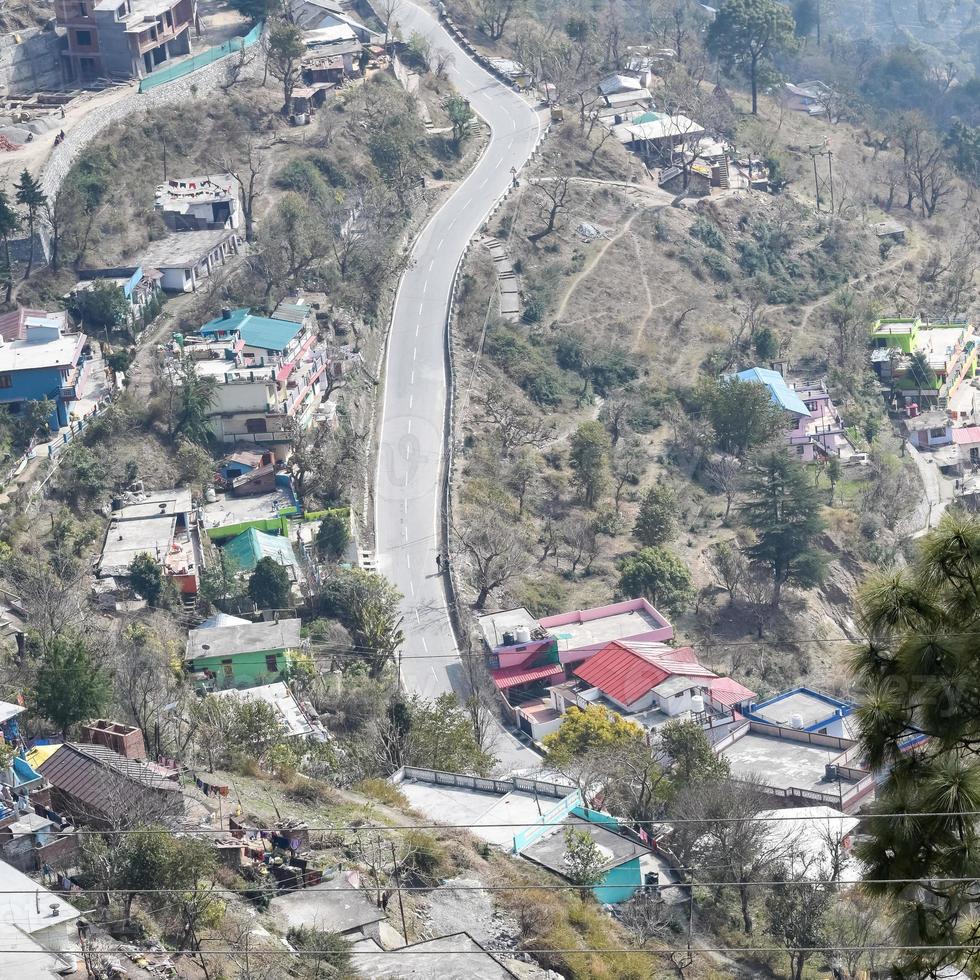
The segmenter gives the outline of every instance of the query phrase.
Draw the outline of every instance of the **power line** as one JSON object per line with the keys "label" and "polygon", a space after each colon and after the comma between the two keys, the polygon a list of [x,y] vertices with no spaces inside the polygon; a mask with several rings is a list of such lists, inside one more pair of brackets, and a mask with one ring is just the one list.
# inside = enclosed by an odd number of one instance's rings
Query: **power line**
{"label": "power line", "polygon": [[[863,879],[852,881],[813,878],[736,880],[730,879],[713,881],[696,878],[690,881],[670,882],[657,886],[661,889],[695,887],[748,887],[819,886],[836,885],[844,888],[868,884],[884,885],[889,884],[963,884],[980,882],[980,877],[942,877]],[[600,890],[607,886],[586,884],[537,884],[524,883],[511,885],[400,885],[402,892],[492,892],[569,890],[576,891]],[[180,894],[193,893],[193,888],[167,888],[83,887],[74,886],[69,894],[123,894],[127,895]],[[369,892],[377,887],[373,884],[367,888],[356,886],[343,886],[331,887],[331,892]],[[224,894],[242,896],[243,889],[209,888],[200,890],[209,894]],[[39,889],[0,889],[0,895],[36,895]]]}
{"label": "power line", "polygon": [[[302,647],[295,648],[299,654],[304,654],[310,659],[318,659],[356,657],[360,654],[375,654],[381,652],[376,648],[355,645],[335,648],[309,641],[319,649],[311,651]],[[812,644],[843,643],[858,647],[867,641],[850,639],[845,637],[811,638],[804,637],[792,641],[793,645]],[[401,660],[423,660],[462,659],[461,654],[426,654],[424,655],[401,655]],[[719,641],[718,647],[723,649],[747,646],[758,648],[758,642],[751,640]],[[980,629],[979,631],[956,633],[942,632],[941,638],[971,638],[980,640]],[[903,637],[903,642],[913,639],[931,640],[940,638],[932,634],[911,635]],[[249,662],[249,655],[231,655],[237,663]],[[219,655],[203,653],[190,659],[204,659]],[[265,655],[254,657],[255,661],[265,660]],[[336,649],[336,654],[327,652]],[[566,651],[559,650],[559,654]]]}
{"label": "power line", "polygon": [[[784,814],[758,814],[746,817],[678,818],[667,817],[623,821],[629,826],[667,826],[684,825],[774,823],[789,821],[830,821],[886,819],[906,819],[980,817],[980,810],[960,811],[929,811],[868,813],[857,816],[850,814],[794,814],[788,809]],[[272,834],[285,837],[293,830],[304,832],[372,832],[410,830],[472,830],[485,828],[508,829],[526,829],[530,827],[559,827],[565,825],[565,821],[526,822],[521,823],[499,822],[486,822],[475,824],[424,823],[418,824],[356,824],[300,827],[291,829],[247,827],[240,828],[243,832]],[[142,833],[164,833],[174,836],[209,835],[239,833],[221,828],[192,828],[173,831],[148,829],[144,827],[113,830],[100,830],[92,828],[79,828],[69,833],[51,832],[51,836],[74,836],[85,834],[112,836]]]}
{"label": "power line", "polygon": [[[507,957],[520,954],[536,955],[570,954],[641,954],[658,956],[709,954],[770,953],[782,954],[797,953],[835,953],[868,951],[891,952],[905,951],[962,952],[979,953],[980,945],[868,945],[712,947],[664,947],[657,949],[642,947],[522,948],[510,950],[471,949],[453,950],[428,950],[404,947],[389,951],[380,948],[351,951],[353,956],[382,955],[420,955],[449,956],[470,955]],[[318,955],[337,955],[337,949],[280,949],[251,947],[247,951],[249,955],[299,956]],[[40,947],[27,949],[0,949],[0,954],[76,955],[81,956],[86,952],[102,955],[111,954],[116,950],[94,950],[68,949],[48,950]],[[184,950],[187,955],[231,955],[246,952],[241,947]]]}

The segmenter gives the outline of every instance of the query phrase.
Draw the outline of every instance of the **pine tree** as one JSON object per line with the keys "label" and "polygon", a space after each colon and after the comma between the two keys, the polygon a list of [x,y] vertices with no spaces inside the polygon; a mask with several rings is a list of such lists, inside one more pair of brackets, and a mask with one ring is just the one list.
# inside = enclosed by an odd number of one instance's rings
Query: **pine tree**
{"label": "pine tree", "polygon": [[827,555],[816,544],[825,527],[817,492],[808,479],[803,466],[785,452],[777,450],[763,454],[755,463],[749,485],[749,500],[742,508],[743,519],[755,532],[757,540],[747,551],[751,563],[771,576],[773,584],[772,607],[778,607],[783,585],[794,584],[806,589],[820,583],[824,573]]}
{"label": "pine tree", "polygon": [[36,244],[36,235],[39,216],[47,203],[47,199],[38,180],[25,168],[15,186],[15,200],[26,209],[27,222],[30,241],[29,259],[24,274],[24,279],[28,279],[32,271],[35,258]]}
{"label": "pine tree", "polygon": [[76,724],[87,719],[100,716],[109,703],[111,692],[109,678],[81,638],[64,635],[55,638],[43,656],[37,670],[35,682],[29,699],[33,710],[38,714],[52,721],[61,731],[68,732]]}
{"label": "pine tree", "polygon": [[676,513],[678,506],[677,498],[671,488],[663,484],[656,484],[647,491],[641,504],[633,530],[634,536],[645,546],[662,546],[673,538],[677,529]]}
{"label": "pine tree", "polygon": [[10,251],[10,237],[20,225],[21,219],[17,212],[12,206],[5,191],[0,190],[0,239],[3,245],[2,265],[0,263],[0,282],[6,290],[5,301],[8,305],[12,301],[13,279],[13,266]]}
{"label": "pine tree", "polygon": [[[908,946],[961,947],[956,950],[906,950],[900,963],[903,977],[933,976],[935,967],[955,964],[972,976],[980,966],[980,927],[975,916],[976,882],[980,869],[980,718],[980,518],[948,511],[937,529],[924,538],[917,558],[909,568],[871,578],[858,595],[858,614],[865,642],[852,661],[863,685],[862,704],[857,713],[863,747],[873,769],[891,769],[872,812],[935,814],[899,819],[871,816],[864,827],[869,839],[855,849],[866,869],[866,891],[889,899],[900,915],[899,928]],[[926,738],[910,748],[907,735]]]}

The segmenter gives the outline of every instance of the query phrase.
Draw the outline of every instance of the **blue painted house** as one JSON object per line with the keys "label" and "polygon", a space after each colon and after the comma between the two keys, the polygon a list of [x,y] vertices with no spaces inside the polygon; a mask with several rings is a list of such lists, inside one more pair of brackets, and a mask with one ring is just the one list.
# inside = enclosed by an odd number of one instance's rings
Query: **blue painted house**
{"label": "blue painted house", "polygon": [[21,337],[0,340],[0,403],[17,414],[27,402],[50,398],[57,405],[50,419],[51,428],[56,429],[69,423],[72,402],[84,395],[90,382],[89,369],[93,359],[85,353],[88,339],[84,334],[64,332],[64,314],[26,315]]}

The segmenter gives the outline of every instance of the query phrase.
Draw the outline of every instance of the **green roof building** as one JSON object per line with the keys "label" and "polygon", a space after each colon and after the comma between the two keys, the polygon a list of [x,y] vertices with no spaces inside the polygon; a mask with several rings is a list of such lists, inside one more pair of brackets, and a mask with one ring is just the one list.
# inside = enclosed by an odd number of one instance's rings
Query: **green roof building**
{"label": "green roof building", "polygon": [[[267,557],[271,558],[289,570],[294,570],[298,564],[291,542],[284,537],[249,528],[226,544],[222,550],[235,564],[240,571],[252,572],[260,560]],[[294,572],[290,574],[295,577]]]}

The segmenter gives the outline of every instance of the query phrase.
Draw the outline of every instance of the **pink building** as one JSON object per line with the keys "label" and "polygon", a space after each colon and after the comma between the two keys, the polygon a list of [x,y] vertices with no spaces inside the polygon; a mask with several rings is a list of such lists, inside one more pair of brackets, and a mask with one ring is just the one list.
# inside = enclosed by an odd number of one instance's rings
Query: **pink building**
{"label": "pink building", "polygon": [[770,391],[772,402],[783,410],[787,418],[787,441],[805,463],[833,456],[850,456],[854,451],[845,433],[842,420],[830,397],[824,381],[799,381],[788,384],[778,371],[755,367],[738,373],[735,377],[742,382],[764,384]]}
{"label": "pink building", "polygon": [[478,622],[485,646],[486,661],[496,685],[500,691],[547,682],[554,683],[565,676],[565,666],[578,664],[597,653],[613,640],[630,640],[667,643],[674,635],[672,625],[645,599],[637,598],[609,605],[536,619],[523,607],[485,615]]}

